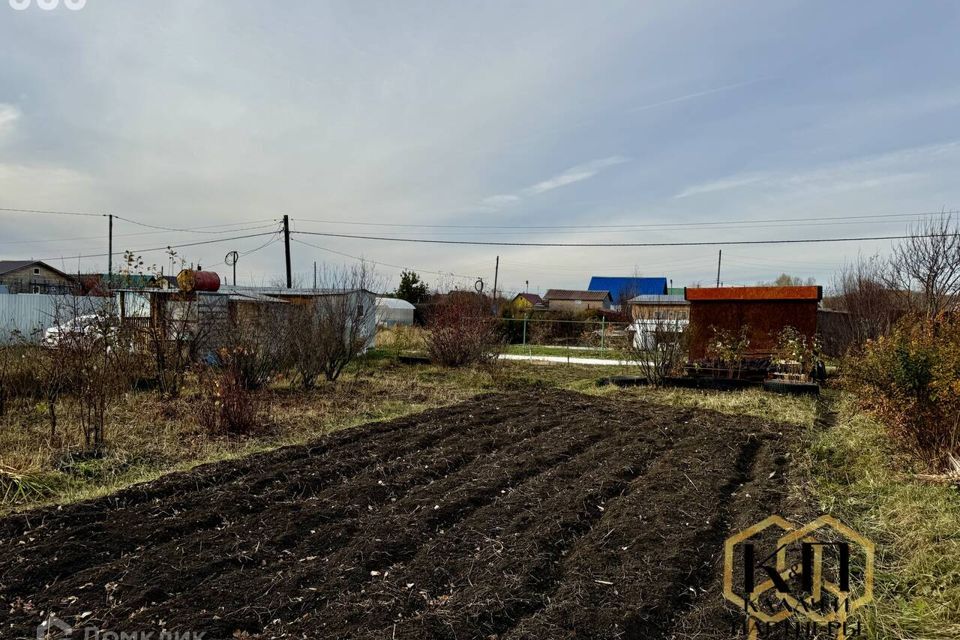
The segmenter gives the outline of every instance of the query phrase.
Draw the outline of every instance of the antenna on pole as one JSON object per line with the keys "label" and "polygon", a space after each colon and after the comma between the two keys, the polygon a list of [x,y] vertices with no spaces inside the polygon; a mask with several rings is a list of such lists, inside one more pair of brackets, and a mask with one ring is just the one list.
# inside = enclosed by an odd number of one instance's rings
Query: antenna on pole
{"label": "antenna on pole", "polygon": [[233,286],[236,287],[237,285],[236,270],[236,265],[240,254],[236,251],[231,251],[226,254],[224,261],[226,265],[232,267],[233,271]]}

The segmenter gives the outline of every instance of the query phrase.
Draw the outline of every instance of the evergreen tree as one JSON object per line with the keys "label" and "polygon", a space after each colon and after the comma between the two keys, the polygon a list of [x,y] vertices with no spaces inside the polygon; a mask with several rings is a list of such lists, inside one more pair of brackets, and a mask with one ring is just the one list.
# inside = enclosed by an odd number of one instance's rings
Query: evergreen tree
{"label": "evergreen tree", "polygon": [[429,294],[428,289],[428,285],[422,281],[416,272],[403,270],[401,274],[400,284],[397,289],[394,295],[397,298],[402,299],[413,304],[417,304],[425,301]]}

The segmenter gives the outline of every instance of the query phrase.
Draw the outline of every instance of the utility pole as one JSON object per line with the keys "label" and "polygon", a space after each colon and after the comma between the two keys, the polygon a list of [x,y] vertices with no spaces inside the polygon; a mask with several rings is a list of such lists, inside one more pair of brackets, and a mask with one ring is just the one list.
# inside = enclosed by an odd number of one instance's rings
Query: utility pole
{"label": "utility pole", "polygon": [[283,215],[283,229],[285,253],[286,285],[288,289],[292,288],[291,259],[290,254],[289,221],[289,215]]}
{"label": "utility pole", "polygon": [[718,254],[718,258],[717,281],[717,287],[720,287],[720,275],[722,255],[722,249],[720,249]]}
{"label": "utility pole", "polygon": [[315,292],[317,289],[317,263],[315,260],[313,263],[313,288]]}
{"label": "utility pole", "polygon": [[497,294],[498,273],[499,265],[499,256],[497,256],[495,266],[495,274],[493,286],[493,296],[494,304],[496,304]]}
{"label": "utility pole", "polygon": [[108,291],[112,286],[112,280],[113,270],[112,266],[113,244],[113,215],[108,213],[108,272],[107,285]]}

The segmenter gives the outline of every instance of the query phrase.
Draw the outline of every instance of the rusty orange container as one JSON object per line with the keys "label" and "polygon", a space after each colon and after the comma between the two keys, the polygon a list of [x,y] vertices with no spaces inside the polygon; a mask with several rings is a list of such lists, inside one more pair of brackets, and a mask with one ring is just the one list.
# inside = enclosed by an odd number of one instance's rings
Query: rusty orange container
{"label": "rusty orange container", "polygon": [[177,275],[177,282],[181,291],[186,292],[215,292],[219,290],[221,282],[218,274],[214,272],[207,272],[190,269],[184,269]]}

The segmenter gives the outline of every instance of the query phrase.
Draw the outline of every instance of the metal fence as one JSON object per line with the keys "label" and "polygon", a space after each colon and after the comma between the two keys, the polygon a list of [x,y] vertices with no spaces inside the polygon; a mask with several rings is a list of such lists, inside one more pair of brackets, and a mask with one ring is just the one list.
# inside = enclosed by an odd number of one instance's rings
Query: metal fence
{"label": "metal fence", "polygon": [[630,323],[609,321],[604,318],[581,320],[537,318],[505,318],[501,321],[509,344],[508,352],[549,355],[582,355],[609,355],[614,356],[628,350],[634,338],[634,326]]}
{"label": "metal fence", "polygon": [[0,294],[0,343],[8,343],[15,334],[27,339],[39,340],[46,328],[67,320],[83,313],[92,313],[96,306],[103,303],[103,298],[96,298],[39,294],[8,294]]}

